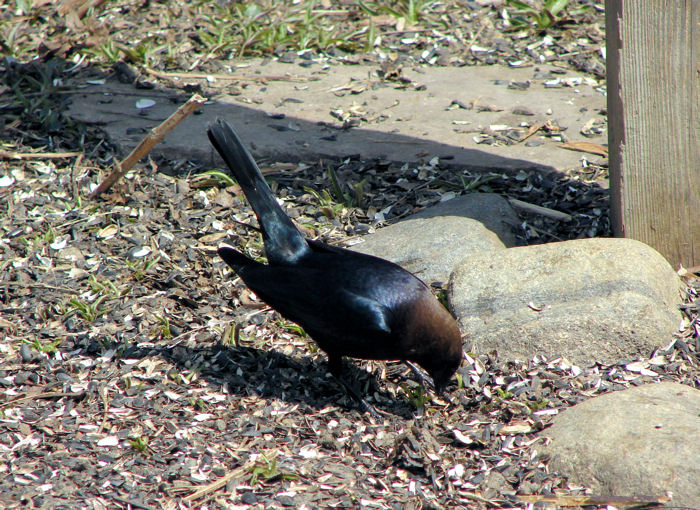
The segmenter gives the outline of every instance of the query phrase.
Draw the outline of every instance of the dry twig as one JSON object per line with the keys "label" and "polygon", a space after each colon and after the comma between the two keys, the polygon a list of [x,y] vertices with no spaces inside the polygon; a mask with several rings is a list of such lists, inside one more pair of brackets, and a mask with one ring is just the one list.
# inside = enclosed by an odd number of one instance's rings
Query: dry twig
{"label": "dry twig", "polygon": [[566,221],[566,222],[571,221],[572,217],[571,215],[545,207],[533,204],[516,199],[510,197],[509,201],[512,206],[530,213],[539,214],[555,220]]}
{"label": "dry twig", "polygon": [[151,130],[148,134],[138,145],[125,159],[121,164],[117,163],[117,168],[90,194],[90,198],[95,198],[108,189],[122,177],[142,158],[186,117],[201,106],[207,100],[196,93],[190,99],[168,118],[159,125]]}
{"label": "dry twig", "polygon": [[31,159],[61,159],[81,156],[82,152],[57,152],[35,153],[26,153],[14,152],[0,149],[0,159],[7,159],[24,160]]}
{"label": "dry twig", "polygon": [[529,127],[528,131],[523,137],[518,140],[518,144],[523,142],[539,131],[544,125],[544,123],[540,122],[538,122]]}
{"label": "dry twig", "polygon": [[541,495],[517,495],[518,499],[531,504],[539,503],[543,502],[555,504],[557,506],[586,506],[590,505],[601,506],[614,506],[618,507],[629,506],[656,506],[668,502],[670,498],[664,497],[655,498],[649,497],[632,497],[610,496],[584,495],[580,496],[576,495],[557,495],[553,496]]}
{"label": "dry twig", "polygon": [[589,153],[600,156],[604,157],[608,157],[608,148],[600,144],[584,141],[577,141],[575,142],[565,142],[558,145],[558,147],[563,148],[569,150]]}
{"label": "dry twig", "polygon": [[79,398],[85,396],[85,391],[70,392],[54,391],[52,392],[48,392],[20,397],[10,401],[0,403],[0,408],[10,407],[29,400],[59,398],[67,397],[72,398]]}
{"label": "dry twig", "polygon": [[243,475],[248,472],[255,463],[254,462],[250,462],[233,470],[217,480],[201,488],[183,499],[185,502],[190,503],[204,496],[223,487],[232,479]]}
{"label": "dry twig", "polygon": [[309,81],[309,79],[304,77],[296,77],[280,75],[246,76],[232,74],[214,73],[172,72],[166,73],[147,68],[146,71],[150,74],[158,78],[165,79],[177,78],[194,79],[218,79],[223,80],[246,81],[258,82],[262,83],[270,81],[280,81],[303,82]]}

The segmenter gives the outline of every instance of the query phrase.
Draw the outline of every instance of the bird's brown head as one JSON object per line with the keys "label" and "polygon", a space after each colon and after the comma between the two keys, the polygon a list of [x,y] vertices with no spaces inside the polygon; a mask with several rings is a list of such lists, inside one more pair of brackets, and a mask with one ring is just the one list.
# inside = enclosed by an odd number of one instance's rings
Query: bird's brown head
{"label": "bird's brown head", "polygon": [[432,378],[437,393],[442,393],[447,384],[459,367],[463,358],[463,351],[461,334],[454,318],[434,297],[426,288],[426,293],[420,300],[407,321],[408,325],[408,343],[415,349],[409,359],[416,362],[428,372]]}
{"label": "bird's brown head", "polygon": [[433,356],[429,359],[425,359],[419,362],[428,372],[433,380],[435,390],[438,394],[442,394],[449,381],[458,369],[461,363],[463,356],[461,337],[457,329],[456,334],[451,334],[448,338],[444,338],[442,343],[443,347],[438,351],[434,352]]}

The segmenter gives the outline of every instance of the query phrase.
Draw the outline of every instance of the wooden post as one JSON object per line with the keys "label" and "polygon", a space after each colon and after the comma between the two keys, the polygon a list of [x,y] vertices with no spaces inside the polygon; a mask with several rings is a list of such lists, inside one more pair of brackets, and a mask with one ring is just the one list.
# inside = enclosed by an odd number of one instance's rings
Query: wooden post
{"label": "wooden post", "polygon": [[609,150],[612,220],[615,235],[637,239],[655,248],[674,266],[692,267],[700,265],[700,0],[606,0],[606,22]]}

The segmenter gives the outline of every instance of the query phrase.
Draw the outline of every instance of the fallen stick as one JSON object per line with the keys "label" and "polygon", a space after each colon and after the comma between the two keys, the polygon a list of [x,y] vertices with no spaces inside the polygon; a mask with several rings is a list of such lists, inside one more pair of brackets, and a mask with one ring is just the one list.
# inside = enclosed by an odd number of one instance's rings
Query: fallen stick
{"label": "fallen stick", "polygon": [[511,198],[509,202],[512,206],[528,212],[542,215],[553,219],[567,222],[572,220],[572,215],[558,211],[519,200]]}
{"label": "fallen stick", "polygon": [[561,143],[557,146],[568,150],[583,152],[592,154],[597,155],[603,157],[608,157],[609,153],[607,147],[600,144],[584,141],[580,141],[576,142],[567,142]]}
{"label": "fallen stick", "polygon": [[179,108],[169,117],[159,125],[151,130],[146,136],[121,163],[117,162],[116,169],[91,193],[90,198],[95,198],[108,189],[113,185],[122,177],[142,158],[171,131],[183,120],[194,111],[200,107],[207,100],[196,93],[183,105]]}
{"label": "fallen stick", "polygon": [[83,154],[80,152],[57,152],[35,153],[26,153],[14,152],[0,149],[0,158],[5,159],[14,159],[18,160],[35,159],[58,159],[76,157]]}
{"label": "fallen stick", "polygon": [[529,127],[528,132],[522,138],[518,140],[518,143],[522,143],[536,133],[544,126],[544,122],[539,122]]}
{"label": "fallen stick", "polygon": [[[255,467],[258,461],[250,461],[243,465],[233,469],[233,470],[216,480],[204,486],[182,499],[186,502],[190,503],[207,495],[225,486],[228,482],[234,478],[240,477],[248,473],[252,473],[254,477],[258,475],[255,474]],[[266,458],[265,454],[262,454],[262,458],[268,463],[274,461],[278,455],[274,452],[271,452],[270,456]]]}
{"label": "fallen stick", "polygon": [[77,398],[86,395],[86,391],[71,392],[67,392],[55,391],[53,392],[48,392],[32,395],[23,396],[10,401],[0,403],[0,408],[10,407],[15,404],[25,401],[39,399],[47,399],[59,397],[64,397]]}
{"label": "fallen stick", "polygon": [[633,497],[617,496],[595,495],[556,495],[552,496],[542,495],[516,495],[516,497],[522,501],[532,504],[541,503],[550,503],[555,505],[568,507],[593,505],[598,506],[616,506],[653,507],[666,503],[671,500],[666,496],[658,497]]}
{"label": "fallen stick", "polygon": [[225,80],[248,81],[258,82],[277,81],[305,82],[310,80],[304,77],[296,77],[279,75],[245,76],[232,74],[214,73],[172,72],[162,72],[147,68],[145,69],[148,73],[159,78],[169,79],[174,78],[205,79],[211,78]]}
{"label": "fallen stick", "polygon": [[217,480],[207,485],[193,493],[183,498],[185,502],[190,503],[204,496],[225,486],[231,479],[242,476],[248,472],[255,463],[251,462],[249,463],[234,469]]}

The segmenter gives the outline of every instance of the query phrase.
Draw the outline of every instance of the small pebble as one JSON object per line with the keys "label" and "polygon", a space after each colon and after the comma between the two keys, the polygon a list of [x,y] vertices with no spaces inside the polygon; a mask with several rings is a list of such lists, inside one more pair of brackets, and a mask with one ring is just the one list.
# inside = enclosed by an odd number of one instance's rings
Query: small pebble
{"label": "small pebble", "polygon": [[295,502],[293,497],[282,495],[277,497],[277,501],[283,506],[287,507],[291,507],[295,506]]}
{"label": "small pebble", "polygon": [[34,358],[34,354],[31,349],[31,348],[28,344],[24,343],[23,343],[20,348],[20,355],[22,359],[23,362],[29,362],[33,360]]}
{"label": "small pebble", "polygon": [[257,497],[253,493],[249,492],[245,492],[241,498],[241,502],[250,505],[256,504],[258,501]]}
{"label": "small pebble", "polygon": [[64,372],[57,372],[56,374],[56,378],[58,381],[65,382],[69,382],[73,381],[73,378],[68,374]]}
{"label": "small pebble", "polygon": [[286,63],[292,63],[295,61],[296,57],[296,53],[289,51],[291,52],[286,52],[284,53],[278,58],[279,62]]}

